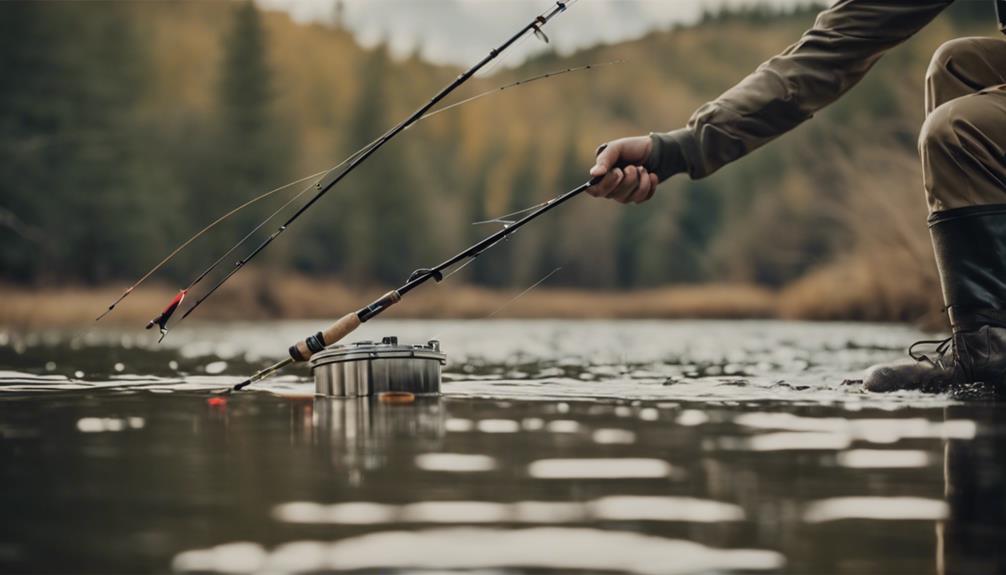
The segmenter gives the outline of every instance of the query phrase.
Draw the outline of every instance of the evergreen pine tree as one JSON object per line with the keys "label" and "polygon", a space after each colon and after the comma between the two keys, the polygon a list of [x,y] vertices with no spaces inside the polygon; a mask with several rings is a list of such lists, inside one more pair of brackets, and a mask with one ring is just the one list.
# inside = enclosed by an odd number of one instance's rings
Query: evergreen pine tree
{"label": "evergreen pine tree", "polygon": [[156,204],[145,196],[137,133],[137,109],[145,86],[143,44],[128,23],[128,7],[118,4],[97,5],[12,3],[3,5],[4,70],[0,87],[0,132],[5,145],[12,146],[11,155],[3,154],[1,173],[11,190],[7,209],[44,238],[30,246],[12,237],[14,247],[0,255],[24,279],[43,277],[79,279],[94,283],[132,275],[143,265],[154,228],[148,225]]}
{"label": "evergreen pine tree", "polygon": [[[204,220],[208,207],[214,215],[223,213],[253,196],[286,182],[289,175],[290,142],[275,115],[274,107],[275,91],[272,73],[268,64],[267,39],[260,14],[254,3],[249,0],[235,8],[232,28],[225,41],[223,62],[219,77],[217,107],[219,119],[213,177],[209,178],[209,190],[195,198],[194,209]],[[222,251],[241,238],[274,209],[275,203],[244,210],[214,234],[218,244],[215,248]],[[259,237],[274,230],[274,226],[270,225],[259,231]]]}

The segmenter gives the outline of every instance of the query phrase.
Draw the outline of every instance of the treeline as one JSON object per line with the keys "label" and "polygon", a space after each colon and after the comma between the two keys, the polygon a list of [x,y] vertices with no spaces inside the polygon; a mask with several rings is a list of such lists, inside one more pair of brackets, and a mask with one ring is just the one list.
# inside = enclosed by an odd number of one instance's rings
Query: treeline
{"label": "treeline", "polygon": [[[134,279],[192,234],[234,206],[289,181],[333,165],[386,130],[459,72],[413,58],[395,62],[384,46],[363,50],[348,32],[333,26],[295,24],[283,13],[262,13],[249,3],[12,3],[0,3],[0,267],[4,281],[29,284],[98,283]],[[792,42],[813,22],[815,10],[806,8],[784,13],[751,12],[709,15],[697,26],[650,34],[640,40],[582,51],[565,58],[550,53],[467,86],[465,96],[525,76],[578,65],[619,60],[624,63],[571,74],[502,93],[425,121],[385,148],[323,200],[264,255],[260,263],[276,273],[291,270],[358,283],[393,283],[491,230],[471,223],[524,208],[582,182],[597,144],[611,138],[682,126],[692,111]],[[891,54],[847,98],[789,136],[703,181],[672,180],[648,205],[624,207],[583,199],[545,218],[463,272],[469,281],[486,286],[526,285],[558,266],[564,269],[550,284],[619,288],[732,280],[780,287],[852,258],[864,248],[860,219],[883,212],[861,198],[877,193],[912,199],[908,211],[923,208],[916,174],[905,167],[902,191],[880,190],[861,160],[886,158],[899,167],[912,157],[922,108],[922,75],[931,51],[942,41],[966,31],[994,32],[993,15],[980,19],[976,1],[964,5]],[[256,203],[193,244],[158,277],[182,284],[304,187],[297,185]],[[281,223],[281,216],[252,234],[246,250]]]}

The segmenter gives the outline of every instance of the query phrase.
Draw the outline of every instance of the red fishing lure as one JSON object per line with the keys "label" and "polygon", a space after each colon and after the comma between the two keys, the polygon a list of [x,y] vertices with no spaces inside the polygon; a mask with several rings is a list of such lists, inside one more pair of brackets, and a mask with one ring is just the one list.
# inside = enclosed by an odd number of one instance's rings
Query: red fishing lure
{"label": "red fishing lure", "polygon": [[145,329],[150,329],[155,325],[159,326],[160,334],[159,342],[164,338],[167,332],[167,322],[182,302],[187,294],[187,290],[183,289],[175,296],[164,310],[156,317],[148,322]]}

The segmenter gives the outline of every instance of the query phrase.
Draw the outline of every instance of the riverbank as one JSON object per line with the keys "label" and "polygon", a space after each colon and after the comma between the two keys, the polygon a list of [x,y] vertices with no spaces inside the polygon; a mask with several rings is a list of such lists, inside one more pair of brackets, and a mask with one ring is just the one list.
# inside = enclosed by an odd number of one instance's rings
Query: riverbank
{"label": "riverbank", "polygon": [[[915,321],[931,327],[939,327],[939,316],[913,315],[904,309],[865,308],[861,299],[836,289],[845,280],[838,278],[831,282],[817,280],[776,291],[745,284],[720,284],[666,287],[627,291],[602,291],[539,287],[517,298],[522,289],[496,290],[460,284],[426,286],[410,294],[406,302],[390,309],[386,317],[459,319],[500,318],[679,319],[781,319]],[[234,278],[192,317],[208,320],[248,320],[334,318],[365,305],[386,289],[379,286],[351,287],[339,281],[294,276],[272,277],[259,271]],[[100,287],[32,287],[0,285],[0,325],[18,329],[77,326],[92,322],[127,287],[119,284]],[[111,325],[143,325],[163,308],[177,292],[163,285],[144,285],[138,288],[102,321]]]}
{"label": "riverbank", "polygon": [[[596,292],[585,290],[538,288],[514,300],[521,290],[494,290],[454,284],[451,288],[435,286],[413,292],[406,302],[389,310],[386,317],[464,319],[492,317],[511,318],[767,318],[775,316],[775,297],[772,292],[749,286],[710,286],[667,288],[626,292]],[[193,317],[210,320],[334,318],[364,305],[382,293],[382,287],[367,289],[350,288],[340,282],[291,278],[267,283],[247,282],[225,289],[206,302]],[[0,325],[17,328],[59,327],[80,325],[91,321],[122,293],[123,286],[92,288],[75,287],[32,289],[2,286],[0,292],[4,304],[0,309]],[[163,286],[144,286],[133,293],[102,321],[111,324],[144,324],[167,304],[176,293]]]}

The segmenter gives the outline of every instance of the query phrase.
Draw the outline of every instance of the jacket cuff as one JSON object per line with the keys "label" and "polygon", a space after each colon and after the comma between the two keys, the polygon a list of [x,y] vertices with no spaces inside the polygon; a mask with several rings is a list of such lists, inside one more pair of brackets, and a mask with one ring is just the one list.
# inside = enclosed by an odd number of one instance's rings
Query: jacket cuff
{"label": "jacket cuff", "polygon": [[643,166],[650,172],[657,174],[659,180],[663,181],[677,174],[685,172],[691,172],[691,165],[688,159],[689,152],[695,148],[695,137],[689,128],[681,128],[670,132],[662,133],[650,133],[652,145],[651,152]]}

